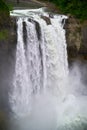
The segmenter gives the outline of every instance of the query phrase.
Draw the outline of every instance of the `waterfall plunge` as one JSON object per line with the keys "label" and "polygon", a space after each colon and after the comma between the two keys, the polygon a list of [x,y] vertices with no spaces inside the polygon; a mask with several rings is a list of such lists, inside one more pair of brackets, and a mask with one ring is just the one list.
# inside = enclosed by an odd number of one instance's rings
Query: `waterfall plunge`
{"label": "waterfall plunge", "polygon": [[[35,15],[34,18],[30,21],[29,22],[29,18],[18,18],[17,27],[18,40],[17,41],[16,60],[15,74],[14,77],[14,85],[12,99],[13,104],[12,107],[14,112],[19,114],[21,113],[22,114],[26,112],[28,113],[28,110],[30,106],[31,99],[34,94],[36,95],[41,93],[46,92],[46,93],[50,91],[60,95],[63,91],[63,87],[64,81],[67,76],[68,70],[67,65],[68,67],[67,60],[66,42],[65,39],[65,31],[63,28],[62,22],[63,16],[57,16],[53,18],[49,18],[49,19],[51,23],[50,25],[47,25],[46,21],[42,19],[38,14],[35,18]],[[26,37],[26,43],[24,43],[23,34],[23,22],[25,22],[27,36]],[[36,30],[36,26],[38,26],[39,30]],[[38,25],[34,24],[38,22]],[[38,35],[38,31],[40,31],[39,33]]]}
{"label": "waterfall plunge", "polygon": [[[69,83],[67,83],[69,79],[68,74],[67,51],[66,47],[65,32],[62,21],[67,18],[64,16],[58,15],[54,15],[53,18],[50,18],[48,13],[44,12],[41,8],[36,10],[16,10],[11,12],[11,15],[18,16],[17,27],[17,33],[18,41],[17,39],[16,59],[15,72],[13,82],[13,91],[11,94],[10,99],[12,110],[17,117],[18,117],[17,121],[19,122],[20,130],[56,130],[58,127],[58,130],[63,130],[67,129],[74,130],[72,126],[72,122],[78,125],[79,121],[81,124],[79,113],[81,113],[81,109],[83,110],[80,105],[79,98],[76,99],[74,95],[70,90],[69,92]],[[42,16],[46,16],[50,21],[49,25],[46,21],[42,17]],[[73,90],[75,86],[72,85]],[[73,82],[70,78],[72,84],[74,83]],[[77,125],[75,129],[76,130],[77,130]],[[73,108],[73,112],[71,111]]]}

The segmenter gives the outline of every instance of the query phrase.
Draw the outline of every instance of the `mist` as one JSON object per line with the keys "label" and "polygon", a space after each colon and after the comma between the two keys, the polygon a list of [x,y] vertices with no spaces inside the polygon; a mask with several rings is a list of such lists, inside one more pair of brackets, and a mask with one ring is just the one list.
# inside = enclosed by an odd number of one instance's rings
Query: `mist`
{"label": "mist", "polygon": [[64,87],[65,91],[66,91],[64,96],[57,97],[55,94],[51,93],[50,93],[49,89],[46,93],[41,93],[34,96],[33,97],[31,106],[32,106],[30,113],[26,113],[28,114],[20,117],[15,117],[14,121],[15,121],[17,129],[18,130],[67,130],[86,130],[87,126],[87,96],[86,73],[86,65],[82,64],[83,63],[76,62],[69,68],[69,72],[66,83]]}

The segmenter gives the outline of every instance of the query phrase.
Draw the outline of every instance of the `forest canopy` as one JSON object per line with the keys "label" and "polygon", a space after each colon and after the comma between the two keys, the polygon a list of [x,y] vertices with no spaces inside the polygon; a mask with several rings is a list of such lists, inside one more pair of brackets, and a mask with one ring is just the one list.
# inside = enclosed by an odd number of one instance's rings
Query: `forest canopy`
{"label": "forest canopy", "polygon": [[9,11],[9,8],[6,3],[2,0],[0,0],[0,11]]}
{"label": "forest canopy", "polygon": [[47,1],[52,2],[56,4],[60,9],[63,13],[69,13],[73,15],[82,20],[83,20],[87,19],[87,0],[49,0]]}

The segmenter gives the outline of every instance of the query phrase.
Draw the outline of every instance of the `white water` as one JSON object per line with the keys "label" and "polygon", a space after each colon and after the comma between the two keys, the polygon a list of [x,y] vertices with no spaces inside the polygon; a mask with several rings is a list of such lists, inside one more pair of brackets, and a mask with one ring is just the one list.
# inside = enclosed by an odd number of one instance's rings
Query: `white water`
{"label": "white water", "polygon": [[17,32],[18,38],[17,42],[18,42],[17,46],[16,57],[15,74],[14,73],[13,86],[14,86],[12,96],[12,101],[11,99],[12,104],[12,108],[15,113],[18,113],[18,115],[21,115],[26,112],[29,112],[29,108],[28,108],[30,105],[30,99],[31,89],[31,85],[29,81],[27,68],[27,64],[26,60],[24,47],[23,36],[23,29],[22,20],[20,17],[17,23],[18,27],[18,31]]}
{"label": "white water", "polygon": [[[62,20],[66,18],[65,16],[58,15],[54,15],[54,18],[49,18],[51,23],[50,25],[47,25],[46,21],[41,18],[42,15],[45,16],[49,17],[49,14],[40,9],[37,10],[20,10],[22,11],[17,10],[10,13],[14,16],[18,16],[17,26],[17,34],[18,36],[16,54],[16,59],[15,72],[13,82],[13,92],[10,97],[11,106],[15,116],[17,116],[17,121],[20,127],[19,129],[22,130],[56,130],[58,127],[58,130],[78,130],[77,126],[78,124],[81,128],[81,122],[82,124],[83,120],[82,116],[85,116],[86,110],[86,105],[85,107],[86,100],[83,101],[84,98],[82,99],[81,96],[77,98],[75,95],[76,94],[74,89],[78,85],[79,87],[79,83],[75,82],[78,84],[73,85],[73,75],[75,74],[69,75],[69,72],[67,58],[67,54],[65,34],[65,30],[63,29],[63,25]],[[26,26],[26,43],[24,42],[23,35],[23,22],[25,22]],[[35,22],[37,22],[39,26],[38,32],[40,30],[40,34],[37,34],[36,26]],[[83,108],[85,112],[83,114]],[[38,38],[38,35],[39,35],[40,38]],[[80,82],[79,77],[78,80]],[[81,99],[82,101],[80,104]],[[74,127],[72,125],[73,123]],[[80,129],[83,130],[83,128]],[[68,77],[70,76],[71,78]]]}

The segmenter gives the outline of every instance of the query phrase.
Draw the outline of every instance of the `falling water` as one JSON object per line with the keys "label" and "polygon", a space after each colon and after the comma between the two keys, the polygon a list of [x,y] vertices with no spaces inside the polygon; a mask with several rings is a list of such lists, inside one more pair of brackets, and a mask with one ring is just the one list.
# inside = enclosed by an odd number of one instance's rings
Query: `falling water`
{"label": "falling water", "polygon": [[12,107],[13,111],[19,114],[19,115],[26,112],[27,111],[28,113],[29,109],[28,107],[30,103],[30,99],[29,101],[30,97],[31,89],[30,85],[31,86],[28,78],[27,65],[25,54],[24,46],[23,37],[23,29],[22,20],[20,17],[19,20],[17,22],[18,29],[17,32],[18,38],[17,42],[18,40],[16,55],[16,59],[15,72],[13,82],[14,89],[13,87],[12,101],[11,99],[12,103]]}
{"label": "falling water", "polygon": [[[13,82],[13,91],[10,95],[10,99],[12,111],[15,113],[13,114],[19,118],[22,118],[19,124],[21,124],[21,130],[55,130],[58,126],[58,130],[65,130],[64,129],[65,125],[62,129],[61,124],[63,125],[64,120],[67,126],[68,125],[65,120],[74,119],[79,110],[74,96],[72,95],[67,96],[68,92],[68,74],[69,74],[67,58],[67,51],[66,46],[65,31],[63,28],[64,24],[63,22],[68,17],[61,15],[52,15],[54,16],[50,18],[49,13],[44,12],[41,8],[36,10],[16,10],[11,12],[11,15],[16,16],[17,16],[17,42],[16,55],[15,72]],[[74,109],[73,105],[76,105],[76,109],[72,117],[72,112],[70,112],[70,109]],[[66,115],[68,115],[68,119]],[[74,129],[69,129],[72,130]]]}

